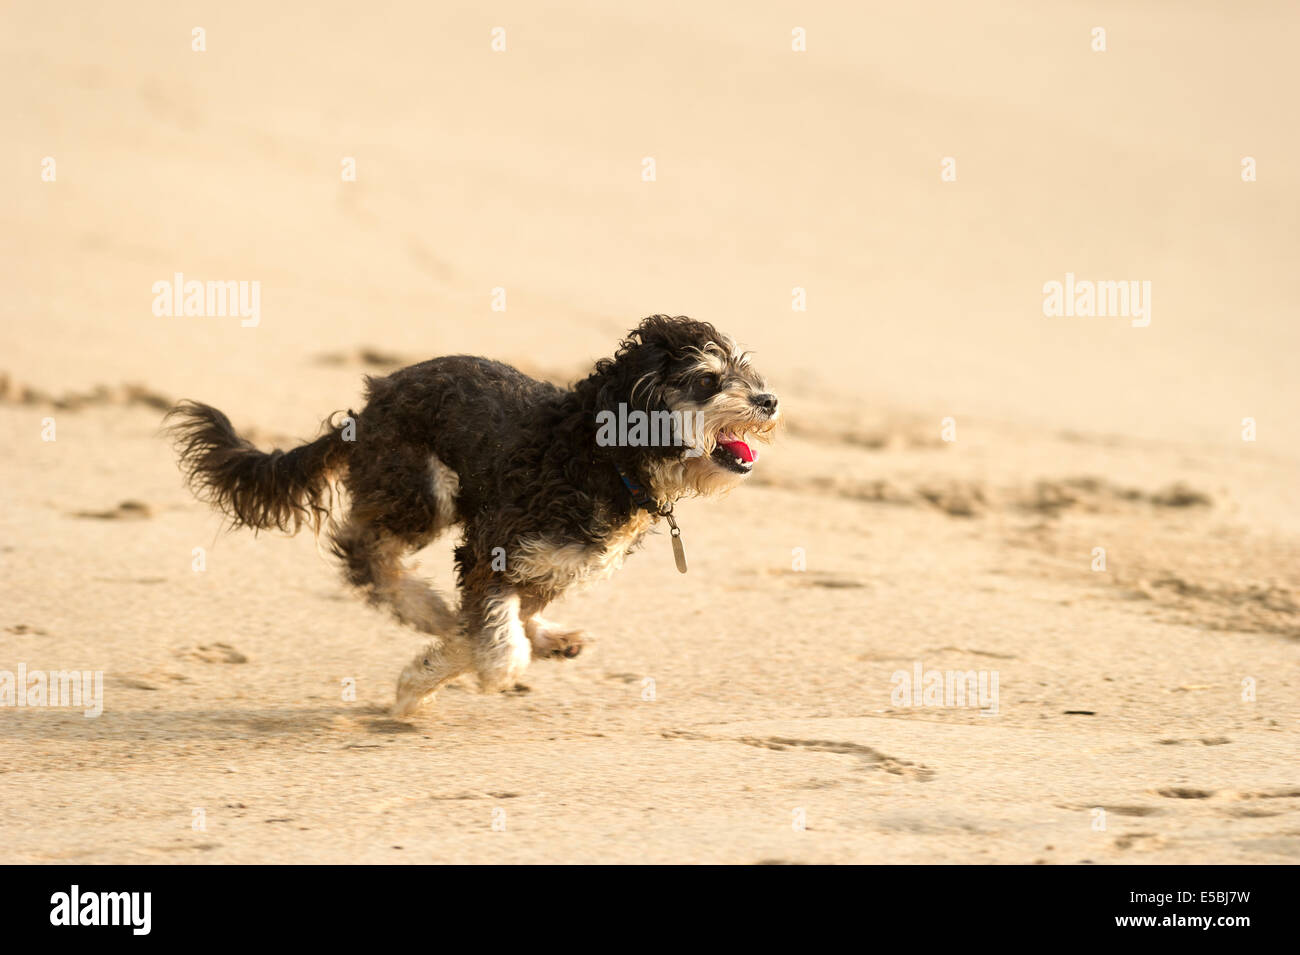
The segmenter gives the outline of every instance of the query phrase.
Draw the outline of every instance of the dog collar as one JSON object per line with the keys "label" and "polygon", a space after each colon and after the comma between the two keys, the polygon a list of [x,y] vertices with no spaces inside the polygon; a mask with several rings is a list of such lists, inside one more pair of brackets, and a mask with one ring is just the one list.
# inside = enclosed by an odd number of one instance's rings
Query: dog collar
{"label": "dog collar", "polygon": [[615,464],[616,471],[632,498],[634,509],[643,510],[666,519],[669,525],[676,566],[680,573],[685,574],[688,569],[679,528],[672,513],[672,504],[657,505],[643,486],[628,476],[620,466]]}
{"label": "dog collar", "polygon": [[628,476],[621,467],[616,464],[616,469],[622,481],[632,498],[635,508],[649,511],[656,514],[660,514],[660,509],[643,486]]}

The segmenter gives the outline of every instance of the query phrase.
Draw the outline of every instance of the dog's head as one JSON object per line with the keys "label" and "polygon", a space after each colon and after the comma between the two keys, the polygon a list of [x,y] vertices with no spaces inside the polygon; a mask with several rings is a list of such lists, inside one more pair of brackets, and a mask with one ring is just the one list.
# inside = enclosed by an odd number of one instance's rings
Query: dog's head
{"label": "dog's head", "polygon": [[587,383],[596,385],[597,443],[612,449],[616,461],[635,468],[648,481],[653,497],[667,501],[689,493],[708,494],[731,490],[752,472],[759,454],[751,442],[768,440],[781,417],[778,400],[751,363],[750,355],[710,324],[683,317],[658,315],[647,318],[623,340],[613,359],[602,360]]}

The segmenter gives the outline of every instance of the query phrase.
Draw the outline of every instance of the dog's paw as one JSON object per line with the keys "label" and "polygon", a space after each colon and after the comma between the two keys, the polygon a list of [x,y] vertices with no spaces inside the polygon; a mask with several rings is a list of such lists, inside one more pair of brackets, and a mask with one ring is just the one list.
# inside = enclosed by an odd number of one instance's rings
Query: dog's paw
{"label": "dog's paw", "polygon": [[427,667],[423,665],[421,658],[406,667],[399,678],[394,702],[389,714],[396,719],[412,716],[435,698],[438,683],[432,679]]}
{"label": "dog's paw", "polygon": [[414,716],[422,706],[424,700],[422,699],[404,701],[400,700],[395,702],[388,712],[388,714],[392,719],[401,720]]}
{"label": "dog's paw", "polygon": [[427,702],[431,702],[436,696],[436,692],[399,685],[394,704],[388,712],[391,717],[399,719],[412,716],[422,708]]}
{"label": "dog's paw", "polygon": [[470,650],[463,640],[451,638],[441,640],[432,642],[404,668],[398,680],[391,715],[398,718],[411,716],[435,698],[438,689],[470,667],[472,656]]}
{"label": "dog's paw", "polygon": [[523,632],[510,632],[508,639],[481,644],[475,647],[474,658],[480,688],[484,693],[501,692],[509,689],[519,682],[527,668],[532,656],[530,641],[526,639]]}
{"label": "dog's paw", "polygon": [[537,659],[569,659],[577,657],[585,647],[586,641],[582,630],[546,630],[532,639],[533,657]]}

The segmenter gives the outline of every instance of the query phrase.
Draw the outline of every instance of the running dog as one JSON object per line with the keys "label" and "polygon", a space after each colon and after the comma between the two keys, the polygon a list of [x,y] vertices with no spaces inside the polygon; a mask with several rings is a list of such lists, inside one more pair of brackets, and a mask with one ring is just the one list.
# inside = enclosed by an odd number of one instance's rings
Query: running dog
{"label": "running dog", "polygon": [[[512,688],[532,658],[576,657],[583,647],[582,634],[542,618],[542,610],[568,588],[610,575],[662,517],[670,523],[679,570],[686,571],[671,505],[685,496],[722,494],[743,482],[758,456],[748,441],[769,439],[779,419],[778,400],[735,342],[706,322],[657,314],[644,320],[584,379],[568,389],[534,379],[498,361],[460,355],[432,359],[367,382],[367,404],[359,414],[331,415],[318,439],[286,451],[263,452],[236,433],[225,413],[205,404],[183,400],[167,414],[183,472],[196,496],[225,513],[234,528],[326,531],[348,582],[403,623],[436,638],[400,673],[393,712],[412,714],[446,682],[472,669],[485,692]],[[455,609],[405,565],[405,558],[454,527],[460,530],[454,558],[460,599]]]}

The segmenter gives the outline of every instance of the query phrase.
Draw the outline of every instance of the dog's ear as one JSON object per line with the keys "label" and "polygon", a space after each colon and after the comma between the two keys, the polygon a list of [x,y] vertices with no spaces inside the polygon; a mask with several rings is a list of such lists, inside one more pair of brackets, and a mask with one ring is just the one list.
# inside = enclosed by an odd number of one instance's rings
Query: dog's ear
{"label": "dog's ear", "polygon": [[620,344],[612,359],[602,359],[581,388],[592,397],[596,410],[617,412],[619,405],[649,413],[669,410],[667,404],[668,381],[672,365],[690,353],[721,337],[712,325],[682,316],[675,317],[661,314],[645,318]]}
{"label": "dog's ear", "polygon": [[671,358],[682,358],[691,348],[697,350],[712,341],[718,341],[722,337],[713,325],[684,316],[671,316],[659,314],[646,317],[631,334],[629,340],[634,338],[645,345],[655,346],[667,352]]}
{"label": "dog's ear", "polygon": [[667,410],[665,391],[666,377],[672,354],[661,342],[643,340],[637,329],[624,341],[612,361],[605,364],[596,402],[599,410],[617,411],[620,403],[628,409],[647,412]]}

